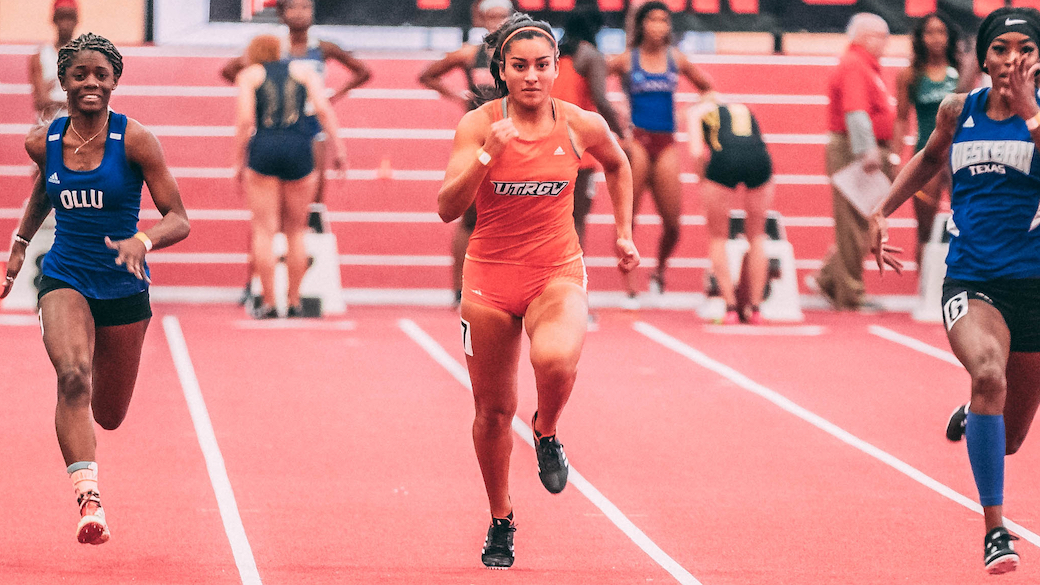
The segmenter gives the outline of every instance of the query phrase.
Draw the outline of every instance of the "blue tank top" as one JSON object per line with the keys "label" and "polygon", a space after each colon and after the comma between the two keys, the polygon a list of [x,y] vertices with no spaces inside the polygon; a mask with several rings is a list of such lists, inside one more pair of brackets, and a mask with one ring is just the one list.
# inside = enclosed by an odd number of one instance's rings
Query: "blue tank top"
{"label": "blue tank top", "polygon": [[148,284],[115,263],[117,252],[108,248],[104,241],[106,235],[114,241],[132,237],[137,231],[143,182],[141,169],[127,160],[125,148],[126,116],[110,111],[108,132],[102,163],[91,171],[76,171],[66,168],[63,158],[62,139],[68,124],[68,117],[58,118],[51,123],[47,135],[45,181],[47,197],[55,210],[56,224],[54,242],[42,265],[42,274],[66,282],[86,297],[94,299],[116,299],[134,295],[147,289]]}
{"label": "blue tank top", "polygon": [[287,46],[283,52],[283,61],[287,62],[292,61],[304,61],[313,67],[323,81],[324,81],[326,73],[326,68],[325,57],[320,47],[320,41],[313,39],[309,39],[306,52],[301,56],[293,56],[289,54]]}
{"label": "blue tank top", "polygon": [[674,132],[674,103],[673,99],[678,83],[678,68],[672,57],[671,48],[667,52],[667,67],[664,73],[650,73],[641,68],[639,49],[633,49],[631,53],[632,57],[631,70],[627,79],[626,88],[629,97],[632,123],[637,128],[653,132]]}
{"label": "blue tank top", "polygon": [[1016,115],[1001,121],[990,120],[985,111],[989,88],[981,88],[967,95],[950,152],[953,181],[951,200],[953,215],[948,226],[951,232],[947,276],[964,280],[984,280],[1002,278],[1040,278],[1040,165],[1032,139],[1023,119]]}

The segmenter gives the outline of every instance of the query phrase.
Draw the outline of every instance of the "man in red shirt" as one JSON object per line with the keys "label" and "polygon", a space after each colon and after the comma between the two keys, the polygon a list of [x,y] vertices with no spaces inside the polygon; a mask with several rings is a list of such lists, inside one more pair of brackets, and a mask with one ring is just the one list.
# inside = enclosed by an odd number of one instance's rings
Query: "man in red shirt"
{"label": "man in red shirt", "polygon": [[[826,170],[831,176],[853,163],[860,164],[865,172],[880,170],[892,179],[898,161],[891,145],[896,115],[894,98],[884,84],[879,61],[889,38],[889,27],[882,17],[869,13],[858,13],[850,20],[847,30],[849,45],[828,82],[829,105],[828,110],[829,139],[826,149]],[[857,310],[863,305],[863,258],[867,249],[868,221],[839,189],[832,186],[833,209],[836,240],[815,279],[820,291],[839,310]]]}

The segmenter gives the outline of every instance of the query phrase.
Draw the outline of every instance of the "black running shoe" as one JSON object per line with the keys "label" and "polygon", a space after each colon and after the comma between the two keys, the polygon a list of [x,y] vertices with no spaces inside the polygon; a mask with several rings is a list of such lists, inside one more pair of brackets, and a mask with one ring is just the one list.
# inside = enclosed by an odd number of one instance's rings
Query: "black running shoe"
{"label": "black running shoe", "polygon": [[543,485],[550,493],[557,494],[563,491],[566,485],[569,471],[569,465],[561,443],[557,440],[555,435],[546,437],[541,435],[535,430],[536,412],[532,421],[532,429],[534,433],[535,447],[539,471],[539,477]]}
{"label": "black running shoe", "polygon": [[960,441],[964,437],[966,426],[967,404],[958,407],[950,416],[946,430],[946,437],[949,441],[956,442]]}
{"label": "black running shoe", "polygon": [[1019,563],[1019,556],[1015,550],[1012,542],[1019,539],[1010,534],[1005,527],[999,526],[990,531],[986,536],[984,542],[984,561],[987,572],[996,575],[1007,573],[1015,570]]}
{"label": "black running shoe", "polygon": [[252,314],[253,318],[258,320],[275,319],[279,317],[277,308],[260,303],[253,311]]}
{"label": "black running shoe", "polygon": [[511,567],[514,561],[514,533],[516,529],[515,525],[510,518],[504,519],[492,518],[491,525],[488,530],[485,542],[482,550],[481,559],[486,568],[503,570]]}

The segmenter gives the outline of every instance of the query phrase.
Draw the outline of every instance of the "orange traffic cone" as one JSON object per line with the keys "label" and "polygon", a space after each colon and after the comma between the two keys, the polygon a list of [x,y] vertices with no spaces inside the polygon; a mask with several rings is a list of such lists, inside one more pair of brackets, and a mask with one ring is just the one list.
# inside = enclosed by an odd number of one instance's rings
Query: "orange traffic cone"
{"label": "orange traffic cone", "polygon": [[381,162],[379,167],[377,171],[377,178],[383,180],[387,180],[391,179],[393,173],[390,160],[386,157],[384,157]]}

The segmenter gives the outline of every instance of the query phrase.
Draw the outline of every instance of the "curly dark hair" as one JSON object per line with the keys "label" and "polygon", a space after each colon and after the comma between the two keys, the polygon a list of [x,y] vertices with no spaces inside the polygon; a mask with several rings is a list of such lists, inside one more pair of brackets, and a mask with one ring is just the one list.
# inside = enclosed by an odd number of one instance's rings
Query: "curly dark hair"
{"label": "curly dark hair", "polygon": [[945,14],[934,12],[923,17],[917,22],[911,34],[913,55],[912,60],[913,78],[908,89],[911,96],[915,94],[928,60],[928,50],[924,41],[924,31],[929,19],[938,19],[947,29],[947,44],[945,50],[945,57],[949,65],[960,70],[960,43],[961,33],[958,27]]}
{"label": "curly dark hair", "polygon": [[70,63],[76,54],[86,50],[97,51],[106,57],[112,66],[115,80],[118,81],[123,70],[122,56],[111,41],[93,33],[88,32],[74,39],[60,49],[58,53],[57,72],[59,79],[63,79]]}
{"label": "curly dark hair", "polygon": [[[490,52],[489,68],[495,83],[495,96],[481,96],[485,102],[508,95],[508,89],[505,82],[501,77],[501,68],[504,58],[504,53],[514,41],[524,39],[543,38],[547,35],[556,50],[555,58],[559,58],[559,50],[550,25],[544,21],[536,21],[526,13],[514,13],[500,28],[487,34],[484,38],[484,44],[481,50],[485,50]],[[518,32],[515,36],[511,33],[525,27],[533,27],[543,30],[545,35],[534,30]],[[502,45],[508,40],[506,46]]]}
{"label": "curly dark hair", "polygon": [[[631,47],[639,47],[643,40],[644,34],[643,25],[645,20],[650,12],[656,10],[663,10],[671,16],[672,12],[664,2],[657,0],[653,0],[642,5],[638,8],[634,18],[633,37]],[[673,41],[670,37],[669,44]]]}

